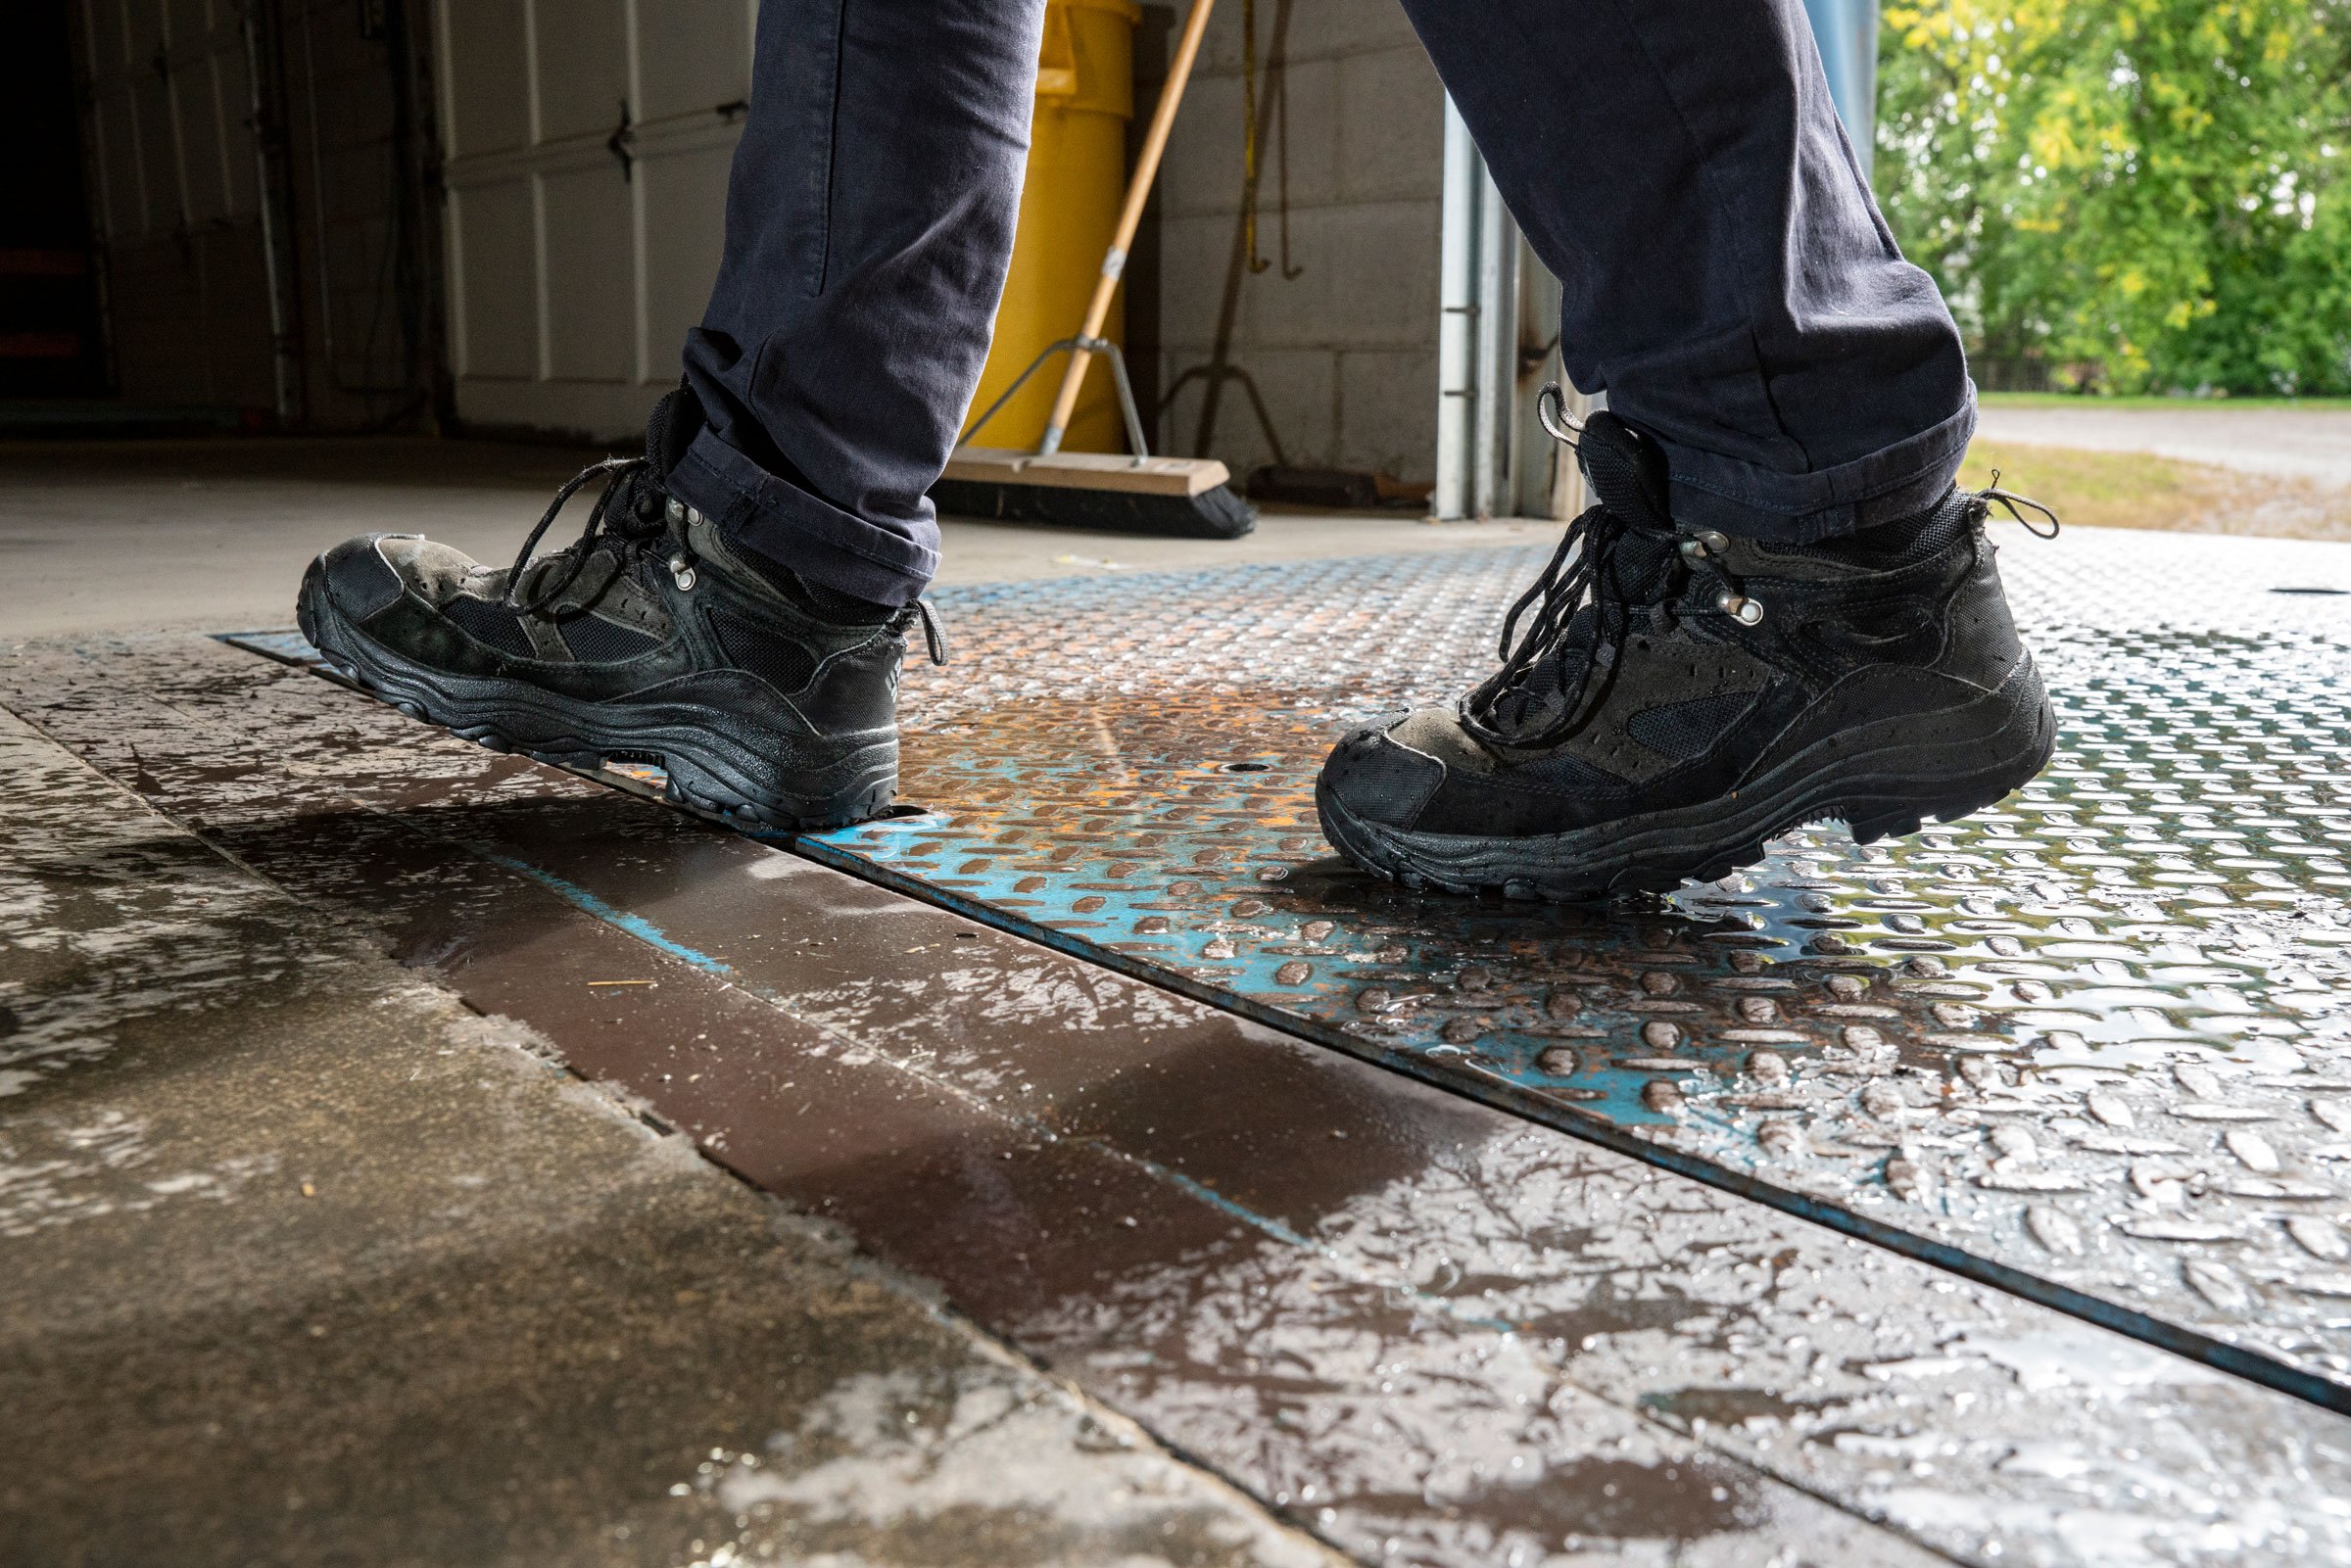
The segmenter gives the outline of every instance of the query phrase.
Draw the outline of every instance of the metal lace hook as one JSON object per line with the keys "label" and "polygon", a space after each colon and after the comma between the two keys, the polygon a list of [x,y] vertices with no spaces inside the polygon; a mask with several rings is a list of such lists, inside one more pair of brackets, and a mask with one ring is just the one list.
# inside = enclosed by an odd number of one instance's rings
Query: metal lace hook
{"label": "metal lace hook", "polygon": [[1587,422],[1568,411],[1560,385],[1557,382],[1550,382],[1541,389],[1537,402],[1538,418],[1546,432],[1554,439],[1571,450],[1580,450],[1580,439]]}
{"label": "metal lace hook", "polygon": [[[2054,539],[2061,532],[2062,522],[2052,509],[2027,497],[1999,488],[2000,471],[1995,469],[1991,472],[1990,484],[1976,495],[1988,504],[1997,502],[2007,510],[2012,518],[2038,539]],[[2019,507],[2028,508],[2047,520],[2046,532],[2021,511]]]}

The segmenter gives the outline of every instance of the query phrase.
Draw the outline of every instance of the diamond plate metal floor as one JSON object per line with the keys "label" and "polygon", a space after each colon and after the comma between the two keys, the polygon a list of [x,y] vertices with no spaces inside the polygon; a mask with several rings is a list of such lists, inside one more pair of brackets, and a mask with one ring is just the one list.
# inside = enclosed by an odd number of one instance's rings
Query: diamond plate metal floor
{"label": "diamond plate metal floor", "polygon": [[1793,834],[1754,872],[1661,899],[1581,911],[1415,895],[1361,877],[1330,856],[1315,830],[1310,785],[1330,736],[1356,717],[1448,694],[1486,666],[1498,610],[1540,564],[1537,548],[1003,587],[946,594],[959,664],[908,680],[906,797],[929,812],[798,841],[805,852],[1101,961],[2325,1402],[2351,1408],[2351,775],[2340,715],[2351,682],[2350,549],[2249,541],[2072,534],[2054,546],[2009,548],[2003,563],[2064,720],[2060,756],[2043,779],[1994,812],[1864,851],[1831,828]]}

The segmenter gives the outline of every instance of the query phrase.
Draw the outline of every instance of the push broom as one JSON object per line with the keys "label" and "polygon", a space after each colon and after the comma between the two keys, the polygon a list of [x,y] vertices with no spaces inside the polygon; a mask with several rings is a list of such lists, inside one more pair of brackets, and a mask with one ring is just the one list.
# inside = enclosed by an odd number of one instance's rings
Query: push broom
{"label": "push broom", "polygon": [[[1213,0],[1194,0],[1129,181],[1122,212],[1078,335],[1049,345],[968,429],[931,494],[940,510],[959,515],[1186,537],[1235,538],[1253,530],[1255,509],[1229,487],[1229,473],[1222,461],[1151,455],[1120,346],[1101,336],[1212,10]],[[969,442],[1055,354],[1070,356],[1046,428],[1034,451],[978,447]],[[1132,454],[1063,451],[1061,447],[1093,356],[1109,362]]]}

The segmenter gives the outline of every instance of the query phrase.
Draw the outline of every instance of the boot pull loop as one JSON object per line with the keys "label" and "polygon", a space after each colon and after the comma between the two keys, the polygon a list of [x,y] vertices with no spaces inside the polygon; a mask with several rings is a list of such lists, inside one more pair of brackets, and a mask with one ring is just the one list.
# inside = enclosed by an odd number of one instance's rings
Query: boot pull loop
{"label": "boot pull loop", "polygon": [[1547,433],[1555,440],[1572,450],[1580,450],[1580,439],[1585,428],[1585,421],[1567,410],[1560,385],[1557,382],[1546,383],[1538,395],[1537,407],[1538,419]]}
{"label": "boot pull loop", "polygon": [[[1988,487],[1976,493],[1977,499],[1988,507],[1994,502],[1999,504],[2030,533],[2040,539],[2054,539],[2061,531],[2062,523],[2055,512],[2043,504],[2024,496],[1999,488],[2000,471],[1993,469]],[[2035,520],[2026,516],[2020,507],[2029,509],[2047,521],[2045,532]]]}
{"label": "boot pull loop", "polygon": [[914,605],[923,628],[928,655],[934,666],[945,666],[949,661],[949,650],[942,619],[930,600],[918,596]]}

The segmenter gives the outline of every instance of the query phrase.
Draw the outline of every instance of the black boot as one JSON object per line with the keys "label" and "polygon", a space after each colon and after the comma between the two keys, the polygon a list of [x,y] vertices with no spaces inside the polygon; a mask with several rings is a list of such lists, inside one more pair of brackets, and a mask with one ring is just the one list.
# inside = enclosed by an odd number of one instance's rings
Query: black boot
{"label": "black boot", "polygon": [[[583,768],[609,758],[655,762],[666,770],[671,796],[697,808],[784,829],[838,826],[875,815],[893,800],[897,767],[895,697],[906,634],[920,621],[936,662],[945,649],[927,604],[896,610],[830,593],[730,545],[706,518],[663,492],[662,481],[699,424],[699,406],[682,390],[663,399],[650,423],[648,457],[607,460],[564,486],[511,569],[492,569],[415,535],[368,535],[330,549],[308,569],[297,603],[301,629],[333,668],[410,714],[491,747]],[[533,561],[529,552],[572,493],[600,476],[607,482],[581,538],[563,551]]]}
{"label": "black boot", "polygon": [[1844,819],[1861,843],[1979,810],[2034,778],[2051,755],[2056,724],[2041,684],[2014,629],[1984,531],[1987,498],[1954,490],[1922,514],[1819,546],[1771,547],[1675,524],[1667,512],[1664,459],[1654,444],[1605,411],[1588,422],[1578,454],[1599,503],[1571,525],[1549,568],[1505,621],[1502,668],[1453,707],[1424,709],[1349,734],[1326,761],[1317,791],[1324,835],[1353,862],[1411,886],[1569,900],[1714,878],[1765,858],[1765,840],[1811,820]]}

